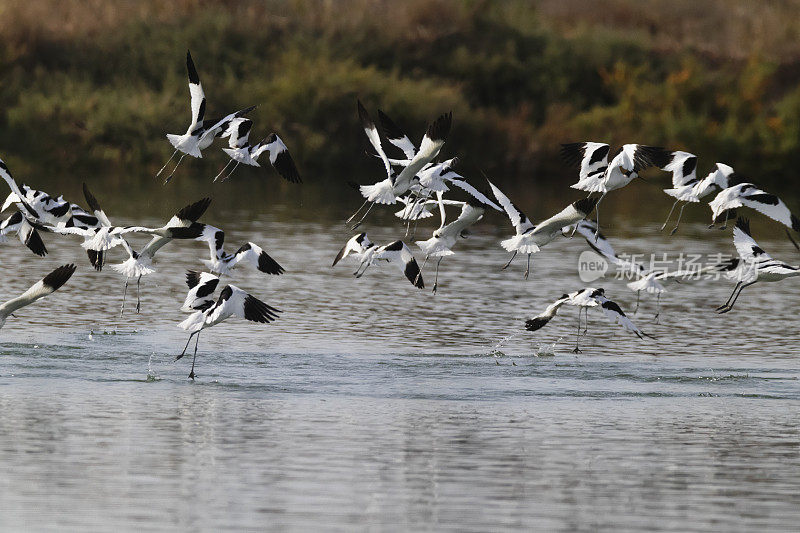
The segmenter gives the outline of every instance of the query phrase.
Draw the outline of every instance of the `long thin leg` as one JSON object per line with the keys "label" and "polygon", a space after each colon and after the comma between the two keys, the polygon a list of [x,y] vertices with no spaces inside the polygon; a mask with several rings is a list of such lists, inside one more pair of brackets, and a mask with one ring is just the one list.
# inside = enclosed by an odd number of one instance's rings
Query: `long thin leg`
{"label": "long thin leg", "polygon": [[664,230],[675,208],[680,201],[681,200],[676,200],[673,204],[670,211],[669,212],[667,218],[664,223],[660,229],[660,232]]}
{"label": "long thin leg", "polygon": [[637,291],[637,297],[636,306],[634,311],[633,314],[636,314],[638,311],[640,303],[640,295],[641,291]]}
{"label": "long thin leg", "polygon": [[730,303],[737,291],[743,283],[742,282],[738,282],[735,287],[725,304],[722,305],[717,308],[716,307],[716,311],[719,311],[727,307]]}
{"label": "long thin leg", "polygon": [[182,161],[186,154],[182,154],[172,171],[170,175],[165,179],[164,184],[166,184],[171,180],[174,175],[175,172]]}
{"label": "long thin leg", "polygon": [[504,270],[508,268],[516,256],[518,252],[519,251],[514,251],[513,255],[511,257],[507,263],[500,269],[503,270]]}
{"label": "long thin leg", "polygon": [[589,317],[588,312],[589,308],[585,306],[585,313],[584,320],[585,320],[584,324],[584,328],[583,335],[586,335],[588,332],[588,319]]}
{"label": "long thin leg", "polygon": [[233,168],[227,175],[220,180],[222,182],[226,181],[233,173],[238,167],[240,163],[240,162],[237,161]]}
{"label": "long thin leg", "polygon": [[597,228],[595,234],[595,242],[597,242],[599,235],[600,226],[599,217],[599,206],[603,198],[605,197],[606,193],[604,192],[598,200],[598,201],[595,207],[596,219]]}
{"label": "long thin leg", "polygon": [[725,220],[723,226],[719,229],[724,230],[728,227],[727,226],[728,222],[730,213],[730,210],[726,210],[725,213]]}
{"label": "long thin leg", "polygon": [[199,332],[197,332],[195,348],[194,349],[194,353],[192,365],[191,370],[189,376],[189,378],[193,380],[195,379],[195,375],[194,371],[195,365],[198,346],[199,340]]}
{"label": "long thin leg", "polygon": [[362,204],[351,216],[345,222],[346,225],[350,223],[367,204],[369,201],[367,198]]}
{"label": "long thin leg", "polygon": [[352,226],[350,228],[351,231],[354,230],[360,226],[363,222],[375,204],[375,202],[372,202],[364,214],[358,222]]}
{"label": "long thin leg", "polygon": [[371,264],[370,262],[367,262],[365,267],[360,272],[356,272],[355,277],[358,278],[362,277]]}
{"label": "long thin leg", "polygon": [[200,332],[194,332],[192,333],[191,333],[183,350],[181,354],[176,357],[176,361],[180,359],[184,356],[186,351],[193,336],[194,336]]}
{"label": "long thin leg", "polygon": [[437,290],[438,284],[438,280],[439,266],[444,256],[440,256],[437,262],[435,277],[435,279],[432,291],[434,295],[435,294]]}
{"label": "long thin leg", "polygon": [[684,209],[688,204],[684,203],[681,208],[679,212],[679,214],[675,227],[671,230],[670,235],[670,236],[674,235],[677,231],[679,227]]}
{"label": "long thin leg", "polygon": [[217,180],[224,172],[234,160],[232,159],[230,159],[218,174],[214,177],[212,181],[216,182]]}
{"label": "long thin leg", "polygon": [[756,281],[744,284],[740,287],[738,292],[734,298],[732,302],[723,309],[717,312],[723,314],[729,312],[733,307],[738,299],[744,288],[745,288],[755,283]]}
{"label": "long thin leg", "polygon": [[138,314],[140,311],[140,286],[141,274],[137,279],[137,300],[136,313]]}
{"label": "long thin leg", "polygon": [[657,311],[654,317],[654,321],[655,323],[659,323],[660,308],[660,296],[661,292],[657,293]]}
{"label": "long thin leg", "polygon": [[172,154],[165,164],[158,172],[155,176],[155,177],[159,177],[163,172],[169,163],[174,157],[178,152],[177,148]]}
{"label": "long thin leg", "polygon": [[581,311],[579,307],[578,324],[576,338],[576,345],[574,349],[573,348],[573,353],[582,353],[582,352],[579,347],[579,340],[581,332],[580,321],[580,315]]}
{"label": "long thin leg", "polygon": [[126,277],[125,285],[124,287],[122,304],[120,312],[120,317],[122,317],[124,313],[125,304],[128,285],[128,278]]}
{"label": "long thin leg", "polygon": [[528,278],[530,269],[531,253],[528,253],[527,256],[527,265],[526,270],[524,274],[524,279],[527,280]]}

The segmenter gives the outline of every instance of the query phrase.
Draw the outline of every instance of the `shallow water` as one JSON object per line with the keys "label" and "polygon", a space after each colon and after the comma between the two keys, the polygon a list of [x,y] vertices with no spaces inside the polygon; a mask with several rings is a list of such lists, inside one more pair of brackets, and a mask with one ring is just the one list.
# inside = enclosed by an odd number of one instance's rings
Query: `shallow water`
{"label": "shallow water", "polygon": [[[638,340],[593,312],[581,354],[573,354],[576,310],[566,309],[539,333],[520,333],[522,323],[564,292],[585,286],[577,277],[577,255],[587,247],[582,240],[556,242],[537,255],[531,280],[522,280],[523,260],[499,272],[507,256],[496,243],[511,232],[500,216],[487,220],[441,264],[439,294],[414,289],[393,265],[372,266],[362,279],[353,280],[354,263],[328,266],[349,234],[327,210],[319,219],[286,203],[264,213],[232,210],[222,202],[204,220],[225,228],[231,248],[249,240],[262,244],[288,271],[272,278],[240,268],[231,281],[285,312],[269,326],[231,320],[200,335],[196,382],[186,380],[191,360],[174,361],[187,337],[174,326],[184,317],[178,310],[185,294],[182,274],[207,252],[202,243],[172,244],[158,254],[157,273],[142,280],[142,313],[134,313],[135,287],[130,287],[127,314],[118,317],[123,281],[109,268],[93,273],[76,242],[45,238],[51,253],[42,261],[15,243],[0,246],[0,268],[14,274],[2,284],[0,299],[19,293],[56,265],[79,259],[80,270],[62,290],[11,318],[0,334],[0,529],[289,529],[616,530],[787,530],[800,522],[800,381],[795,310],[800,302],[800,283],[760,284],[746,291],[732,313],[720,317],[711,310],[726,300],[733,284],[725,281],[700,281],[668,286],[659,323],[653,323],[655,299],[645,296],[633,320],[656,339]],[[734,252],[729,235],[692,223],[670,240],[658,233],[655,221],[614,218],[614,200],[607,202],[608,232],[620,252]],[[621,280],[594,281],[631,314],[636,298]],[[403,235],[389,218],[381,217],[365,227],[378,243]],[[798,256],[786,239],[758,238],[756,239],[773,255],[791,261]],[[119,222],[156,223],[124,210]],[[426,286],[433,285],[430,265],[425,271]]]}

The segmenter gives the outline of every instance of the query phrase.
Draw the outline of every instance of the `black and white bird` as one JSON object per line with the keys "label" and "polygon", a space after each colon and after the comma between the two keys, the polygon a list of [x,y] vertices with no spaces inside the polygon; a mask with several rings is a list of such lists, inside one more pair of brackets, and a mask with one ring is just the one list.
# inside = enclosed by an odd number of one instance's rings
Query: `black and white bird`
{"label": "black and white bird", "polygon": [[74,273],[76,269],[75,264],[67,264],[56,269],[32,286],[21,295],[0,305],[0,328],[2,328],[8,317],[18,310],[54,292],[66,283]]}
{"label": "black and white bird", "polygon": [[248,119],[238,118],[232,121],[226,130],[222,133],[222,137],[229,136],[229,147],[222,149],[231,159],[214,179],[215,182],[226,170],[231,163],[235,163],[234,167],[220,181],[224,181],[230,177],[239,164],[260,167],[258,159],[264,152],[268,152],[270,163],[280,176],[292,183],[300,183],[301,181],[297,168],[286,146],[280,138],[274,133],[269,134],[264,140],[252,146],[249,141],[249,136],[252,125],[252,121]]}
{"label": "black and white bird", "polygon": [[167,134],[167,138],[175,150],[166,163],[155,176],[158,177],[178,152],[182,154],[169,176],[165,179],[165,183],[169,182],[186,154],[198,158],[202,158],[201,151],[211,145],[215,138],[221,135],[231,121],[244,116],[257,106],[252,106],[230,114],[221,119],[204,120],[206,108],[206,98],[195,66],[189,51],[187,51],[186,61],[189,84],[191,115],[191,123],[184,134]]}
{"label": "black and white bird", "polygon": [[416,287],[421,289],[424,288],[424,283],[419,266],[410,248],[401,240],[397,240],[388,244],[381,246],[372,245],[362,254],[361,261],[358,269],[354,275],[356,278],[360,278],[370,266],[380,261],[384,261],[396,264],[404,274],[407,279]]}
{"label": "black and white bird", "polygon": [[[71,215],[71,204],[62,197],[54,198],[43,191],[36,190],[31,188],[25,184],[21,184],[20,189],[24,196],[24,201],[38,213],[37,221],[44,224],[56,225],[65,222],[67,218]],[[2,207],[0,207],[0,212],[5,211],[10,205],[15,204],[17,208],[23,210],[24,208],[22,201],[15,192],[11,192],[6,199]]]}
{"label": "black and white bird", "polygon": [[[674,158],[671,164],[678,168],[673,168],[673,188],[663,190],[666,194],[676,198],[661,229],[663,232],[676,206],[682,203],[676,223],[670,234],[674,235],[678,230],[684,209],[688,203],[698,203],[703,198],[712,193],[715,189],[719,191],[728,188],[732,181],[737,179],[733,168],[723,163],[717,163],[708,175],[703,180],[698,180],[693,169],[689,179],[685,178],[687,170],[693,165],[690,158],[685,158],[680,165]],[[687,152],[672,152],[683,154]],[[663,170],[670,170],[665,166]],[[694,161],[696,166],[696,157]]]}
{"label": "black and white bird", "polygon": [[36,255],[43,257],[48,253],[45,245],[39,233],[24,216],[22,211],[17,211],[0,223],[0,243],[4,243],[8,241],[8,236],[16,234],[21,242]]}
{"label": "black and white bird", "polygon": [[210,258],[202,261],[213,273],[221,275],[228,275],[230,270],[241,264],[248,265],[266,274],[277,275],[284,273],[284,269],[258,245],[252,242],[248,242],[243,245],[234,253],[226,253],[224,249],[225,239],[224,231],[208,224],[193,223],[186,230],[196,235],[195,240],[204,242],[209,246]]}
{"label": "black and white bird", "polygon": [[259,323],[269,323],[277,319],[281,311],[268,305],[239,288],[233,285],[226,285],[221,291],[218,297],[214,303],[212,295],[219,283],[219,279],[213,280],[216,276],[210,274],[193,271],[188,271],[186,278],[190,291],[182,309],[191,311],[191,315],[177,326],[191,333],[184,349],[181,354],[177,356],[176,360],[181,359],[185,354],[192,337],[196,337],[192,366],[189,376],[190,380],[195,378],[194,370],[200,334],[202,330],[212,327],[233,316]]}
{"label": "black and white bird", "polygon": [[25,194],[20,190],[8,167],[4,161],[0,158],[0,175],[8,185],[11,191],[16,197],[14,201],[20,204],[20,210],[23,210],[26,217],[31,217],[35,220],[41,218],[39,214],[26,200]]}
{"label": "black and white bird", "polygon": [[364,220],[374,204],[395,204],[398,197],[404,195],[410,190],[418,172],[422,170],[438,156],[449,132],[452,122],[452,113],[443,114],[429,126],[420,144],[419,149],[398,174],[394,172],[382,146],[377,126],[359,100],[358,111],[362,126],[370,142],[384,164],[386,178],[372,185],[360,185],[360,191],[365,200],[361,207],[348,219],[347,223],[351,222],[361,211],[365,206],[370,205],[359,221],[350,228],[355,228]]}
{"label": "black and white bird", "polygon": [[555,316],[562,305],[567,304],[579,307],[578,326],[574,353],[581,353],[579,346],[579,340],[581,333],[580,313],[582,309],[586,309],[586,319],[588,323],[588,308],[593,307],[599,307],[610,321],[621,326],[627,331],[634,333],[638,337],[649,336],[634,325],[632,321],[628,318],[618,304],[606,298],[603,288],[585,288],[578,291],[563,295],[553,303],[549,305],[543,313],[526,321],[525,326],[527,331],[536,331],[545,326]]}
{"label": "black and white bird", "polygon": [[[359,262],[359,271],[361,263],[364,258],[365,253],[375,247],[375,245],[368,237],[366,232],[362,232],[351,237],[338,253],[330,267],[334,267],[341,260],[351,255]],[[354,275],[358,273],[358,269],[354,274]]]}
{"label": "black and white bird", "polygon": [[774,259],[761,248],[751,236],[749,220],[745,218],[738,218],[733,231],[733,241],[741,260],[737,268],[731,272],[731,277],[737,278],[737,283],[727,302],[715,310],[720,314],[729,312],[733,307],[743,289],[760,281],[769,282],[776,282],[787,278],[800,276],[800,266],[791,265]]}
{"label": "black and white bird", "polygon": [[[725,222],[723,228],[727,225],[728,215],[731,211],[742,206],[754,209],[790,229],[796,232],[800,232],[800,219],[793,214],[782,200],[775,195],[762,190],[751,183],[739,183],[723,190],[708,204],[712,211],[712,227],[718,219],[725,215]],[[790,240],[794,241],[789,233]]]}
{"label": "black and white bird", "polygon": [[[155,255],[160,249],[173,240],[170,236],[155,236],[139,251],[134,250],[123,238],[123,246],[128,255],[128,259],[119,264],[112,265],[112,269],[126,277],[121,312],[123,314],[129,279],[136,279],[137,287],[137,298],[136,313],[140,312],[141,304],[139,287],[142,277],[155,272],[151,265]],[[197,221],[206,211],[211,202],[211,198],[204,198],[181,209],[167,222],[166,227],[171,228],[187,228]]]}
{"label": "black and white bird", "polygon": [[504,209],[516,231],[514,236],[501,242],[502,247],[513,254],[503,269],[508,267],[519,252],[527,255],[527,267],[523,278],[528,279],[531,255],[538,252],[541,248],[563,234],[563,227],[576,224],[587,217],[595,207],[598,202],[597,198],[587,198],[574,202],[555,215],[537,224],[533,224],[527,216],[501,191],[490,181],[488,182],[498,202]]}
{"label": "black and white bird", "polygon": [[599,204],[608,192],[624,187],[639,176],[639,172],[651,166],[662,167],[666,166],[669,161],[669,153],[662,148],[637,144],[626,144],[622,146],[612,160],[608,164],[609,145],[603,143],[587,142],[563,144],[561,152],[563,158],[569,165],[579,164],[579,181],[570,187],[591,193],[601,193],[597,203],[597,216],[599,221]]}

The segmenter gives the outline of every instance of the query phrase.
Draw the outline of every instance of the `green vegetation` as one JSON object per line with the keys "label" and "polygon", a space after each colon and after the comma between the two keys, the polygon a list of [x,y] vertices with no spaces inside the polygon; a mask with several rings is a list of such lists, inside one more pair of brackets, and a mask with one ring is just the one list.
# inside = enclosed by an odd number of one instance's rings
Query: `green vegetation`
{"label": "green vegetation", "polygon": [[[443,111],[454,110],[453,147],[468,172],[484,171],[505,180],[566,174],[556,155],[561,142],[592,139],[618,143],[634,141],[692,150],[701,156],[701,173],[719,159],[769,186],[790,182],[800,161],[800,17],[793,3],[609,1],[567,0],[538,2],[313,0],[281,2],[149,1],[117,3],[94,0],[86,2],[0,2],[0,154],[20,176],[104,173],[110,183],[149,178],[171,152],[163,134],[184,131],[189,115],[183,56],[191,48],[209,100],[209,116],[256,103],[254,137],[277,130],[290,147],[303,173],[317,181],[351,179],[364,182],[373,168],[363,156],[365,141],[356,120],[355,100],[358,95],[370,109],[380,106],[417,139],[428,122]],[[214,175],[224,154],[193,163],[199,175]]]}

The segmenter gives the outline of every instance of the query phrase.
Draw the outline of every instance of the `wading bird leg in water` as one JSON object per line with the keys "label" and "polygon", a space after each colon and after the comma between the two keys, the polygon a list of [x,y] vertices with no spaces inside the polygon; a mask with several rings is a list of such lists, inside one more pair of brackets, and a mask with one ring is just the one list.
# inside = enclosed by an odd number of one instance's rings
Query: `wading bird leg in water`
{"label": "wading bird leg in water", "polygon": [[511,257],[507,263],[500,269],[503,270],[504,270],[508,268],[513,260],[516,256],[518,252],[519,251],[514,251],[513,255]]}
{"label": "wading bird leg in water", "polygon": [[588,307],[586,307],[585,310],[585,315],[584,319],[585,319],[583,335],[585,336],[588,332]]}
{"label": "wading bird leg in water", "polygon": [[659,322],[660,308],[660,293],[658,293],[657,296],[657,311],[654,317],[654,323],[658,324]]}
{"label": "wading bird leg in water", "polygon": [[636,306],[633,312],[634,316],[638,311],[640,302],[640,292],[642,291],[637,291],[637,299]]}
{"label": "wading bird leg in water", "polygon": [[676,207],[680,200],[676,200],[673,204],[667,218],[663,224],[660,229],[660,231],[663,231],[669,221],[671,216],[674,211],[675,207]]}
{"label": "wading bird leg in water", "polygon": [[193,362],[189,376],[189,378],[193,380],[195,379],[195,375],[194,370],[197,352],[199,340],[199,332],[197,332],[196,343],[194,350]]}
{"label": "wading bird leg in water", "polygon": [[123,293],[123,297],[122,304],[120,312],[120,317],[122,317],[124,313],[125,302],[126,300],[126,296],[128,285],[128,278],[126,277],[124,289]]}
{"label": "wading bird leg in water", "polygon": [[140,275],[137,279],[137,299],[136,314],[140,313],[140,281],[142,276]]}
{"label": "wading bird leg in water", "polygon": [[528,255],[527,253],[527,265],[526,270],[524,274],[524,279],[527,280],[529,275],[530,267],[531,255],[533,255],[529,253]]}
{"label": "wading bird leg in water", "polygon": [[723,225],[720,229],[719,227],[720,230],[724,230],[727,228],[727,224],[729,219],[730,210],[726,210],[725,213],[725,220]]}
{"label": "wading bird leg in water", "polygon": [[578,353],[582,353],[582,352],[579,347],[579,340],[581,332],[580,321],[580,308],[579,310],[578,323],[576,339],[576,345],[572,352],[577,354]]}
{"label": "wading bird leg in water", "polygon": [[[743,282],[739,282],[734,290],[735,298],[732,293],[732,300],[733,300],[717,309],[718,314],[723,314],[728,312],[732,309],[734,305],[741,293],[743,289],[755,283],[755,281],[749,283],[743,284]],[[736,288],[738,288],[738,294],[736,292]]]}
{"label": "wading bird leg in water", "polygon": [[191,333],[183,350],[181,354],[176,357],[176,361],[182,358],[185,354],[186,350],[187,350],[193,336],[197,334],[199,332],[194,332],[192,333]]}
{"label": "wading bird leg in water", "polygon": [[444,256],[440,256],[437,262],[436,270],[435,279],[432,291],[433,294],[435,294],[437,290],[438,284],[438,278],[439,266],[443,257]]}
{"label": "wading bird leg in water", "polygon": [[678,230],[684,209],[688,204],[684,203],[680,209],[678,219],[675,226],[670,233],[670,236],[674,235]]}

